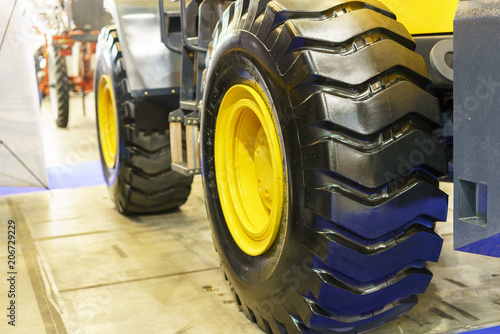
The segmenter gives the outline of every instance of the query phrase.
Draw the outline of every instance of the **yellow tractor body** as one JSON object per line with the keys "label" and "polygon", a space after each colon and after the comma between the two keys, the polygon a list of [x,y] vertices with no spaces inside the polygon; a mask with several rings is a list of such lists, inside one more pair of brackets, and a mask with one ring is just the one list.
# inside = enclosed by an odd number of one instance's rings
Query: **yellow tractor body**
{"label": "yellow tractor body", "polygon": [[398,21],[404,24],[412,35],[453,33],[453,21],[459,0],[378,0],[383,3],[392,11],[396,14]]}

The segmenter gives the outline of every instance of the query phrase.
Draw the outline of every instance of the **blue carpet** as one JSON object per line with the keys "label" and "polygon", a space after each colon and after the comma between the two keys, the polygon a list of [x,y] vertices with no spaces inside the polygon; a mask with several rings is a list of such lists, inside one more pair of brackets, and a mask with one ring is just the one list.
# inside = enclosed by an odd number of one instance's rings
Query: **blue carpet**
{"label": "blue carpet", "polygon": [[[100,161],[91,161],[82,163],[58,166],[47,168],[49,180],[49,187],[51,190],[60,189],[68,189],[101,185],[105,184]],[[4,196],[16,194],[43,191],[46,189],[39,187],[0,187],[0,196]]]}

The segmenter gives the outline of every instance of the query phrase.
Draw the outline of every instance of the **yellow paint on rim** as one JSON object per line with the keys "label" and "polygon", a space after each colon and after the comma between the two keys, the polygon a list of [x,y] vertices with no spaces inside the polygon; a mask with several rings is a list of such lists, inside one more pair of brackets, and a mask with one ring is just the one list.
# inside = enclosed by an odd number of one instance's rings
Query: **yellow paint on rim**
{"label": "yellow paint on rim", "polygon": [[99,82],[98,97],[98,118],[99,132],[102,154],[107,167],[110,168],[114,168],[116,164],[117,150],[117,139],[118,135],[117,126],[117,122],[115,106],[115,100],[112,83],[110,77],[107,75],[102,75]]}
{"label": "yellow paint on rim", "polygon": [[285,189],[283,155],[276,123],[275,123],[270,106],[257,84],[253,87],[241,83],[230,88],[225,95],[220,106],[215,133],[215,165],[217,185],[223,213],[229,230],[234,240],[241,250],[253,257],[262,254],[270,248],[274,242],[280,228],[285,200]]}
{"label": "yellow paint on rim", "polygon": [[453,21],[459,0],[378,0],[383,3],[392,11],[396,14],[398,20],[405,25],[405,26],[412,35],[427,34],[449,33],[453,32]]}

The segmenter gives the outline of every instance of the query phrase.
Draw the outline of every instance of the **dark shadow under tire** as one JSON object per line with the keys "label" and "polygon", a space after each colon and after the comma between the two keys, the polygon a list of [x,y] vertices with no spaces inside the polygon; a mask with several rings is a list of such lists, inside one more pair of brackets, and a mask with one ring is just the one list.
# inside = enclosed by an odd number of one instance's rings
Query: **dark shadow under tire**
{"label": "dark shadow under tire", "polygon": [[[294,332],[357,332],[371,329],[393,320],[410,310],[417,302],[417,294],[424,293],[432,277],[426,261],[438,261],[443,239],[434,230],[435,222],[447,219],[447,195],[439,190],[438,178],[448,173],[444,148],[435,138],[435,132],[442,125],[438,101],[425,90],[430,83],[423,59],[414,52],[415,44],[408,32],[385,6],[374,0],[336,5],[327,0],[310,2],[238,0],[227,9],[215,30],[212,50],[209,54],[201,132],[203,177],[209,218],[222,269],[239,308],[264,331],[273,333]],[[258,84],[271,104],[284,149],[288,193],[280,230],[272,247],[260,256],[250,256],[241,250],[231,236],[221,207],[215,163],[215,132],[221,100],[232,86],[247,82]]]}
{"label": "dark shadow under tire", "polygon": [[49,92],[52,112],[57,126],[61,128],[66,128],[68,124],[69,114],[69,85],[66,64],[66,59],[61,54],[61,46],[55,45],[50,45],[47,50],[49,77]]}
{"label": "dark shadow under tire", "polygon": [[[97,121],[99,146],[102,168],[108,187],[110,195],[118,211],[127,214],[138,214],[159,212],[176,208],[185,203],[190,193],[193,178],[185,176],[171,170],[170,138],[168,128],[164,133],[155,132],[147,134],[143,131],[137,130],[135,120],[136,104],[129,91],[126,72],[123,66],[122,55],[116,28],[112,25],[103,29],[98,41],[94,86],[96,90],[96,116],[99,120],[98,102],[99,98],[98,89],[101,76],[106,75],[111,78],[115,100],[115,110],[117,122],[118,139],[115,165],[111,168],[105,163],[100,135],[99,123]],[[168,113],[163,104],[158,107]]]}

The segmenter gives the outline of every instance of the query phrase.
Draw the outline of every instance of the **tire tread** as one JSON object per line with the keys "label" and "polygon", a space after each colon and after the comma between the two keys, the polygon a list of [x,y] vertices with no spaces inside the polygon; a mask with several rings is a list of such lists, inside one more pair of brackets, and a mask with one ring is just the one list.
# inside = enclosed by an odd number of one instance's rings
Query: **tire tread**
{"label": "tire tread", "polygon": [[116,80],[115,95],[123,128],[122,135],[124,136],[125,146],[121,153],[125,155],[117,179],[119,186],[114,196],[114,201],[118,210],[125,214],[140,214],[151,213],[175,209],[185,203],[190,193],[193,178],[184,176],[172,170],[170,166],[170,136],[168,128],[164,133],[154,132],[148,135],[141,131],[137,131],[135,127],[135,102],[131,95],[117,31],[116,26],[106,26],[102,31],[98,41],[108,49],[111,56],[113,75]]}
{"label": "tire tread", "polygon": [[[305,230],[298,267],[294,280],[284,295],[282,307],[277,308],[270,314],[259,311],[259,307],[239,294],[240,308],[254,321],[260,317],[271,326],[273,332],[321,332],[326,330],[343,332],[347,330],[364,331],[393,320],[410,310],[417,302],[417,294],[424,292],[432,276],[426,261],[437,261],[442,245],[442,239],[434,230],[435,220],[446,220],[447,196],[438,188],[438,178],[447,174],[447,163],[444,149],[435,139],[435,133],[442,125],[438,101],[428,92],[430,81],[422,58],[414,52],[415,44],[411,36],[390,11],[378,1],[320,1],[308,2],[292,0],[260,1],[238,1],[226,13],[215,29],[211,52],[216,49],[236,30],[248,31],[258,37],[274,60],[289,93],[290,103],[295,110],[284,120],[298,125],[305,184]],[[433,150],[422,149],[417,142],[432,143]],[[420,150],[424,152],[421,162],[411,158]],[[386,58],[388,52],[396,56]],[[206,64],[210,66],[210,52]],[[229,280],[232,291],[237,293]]]}

